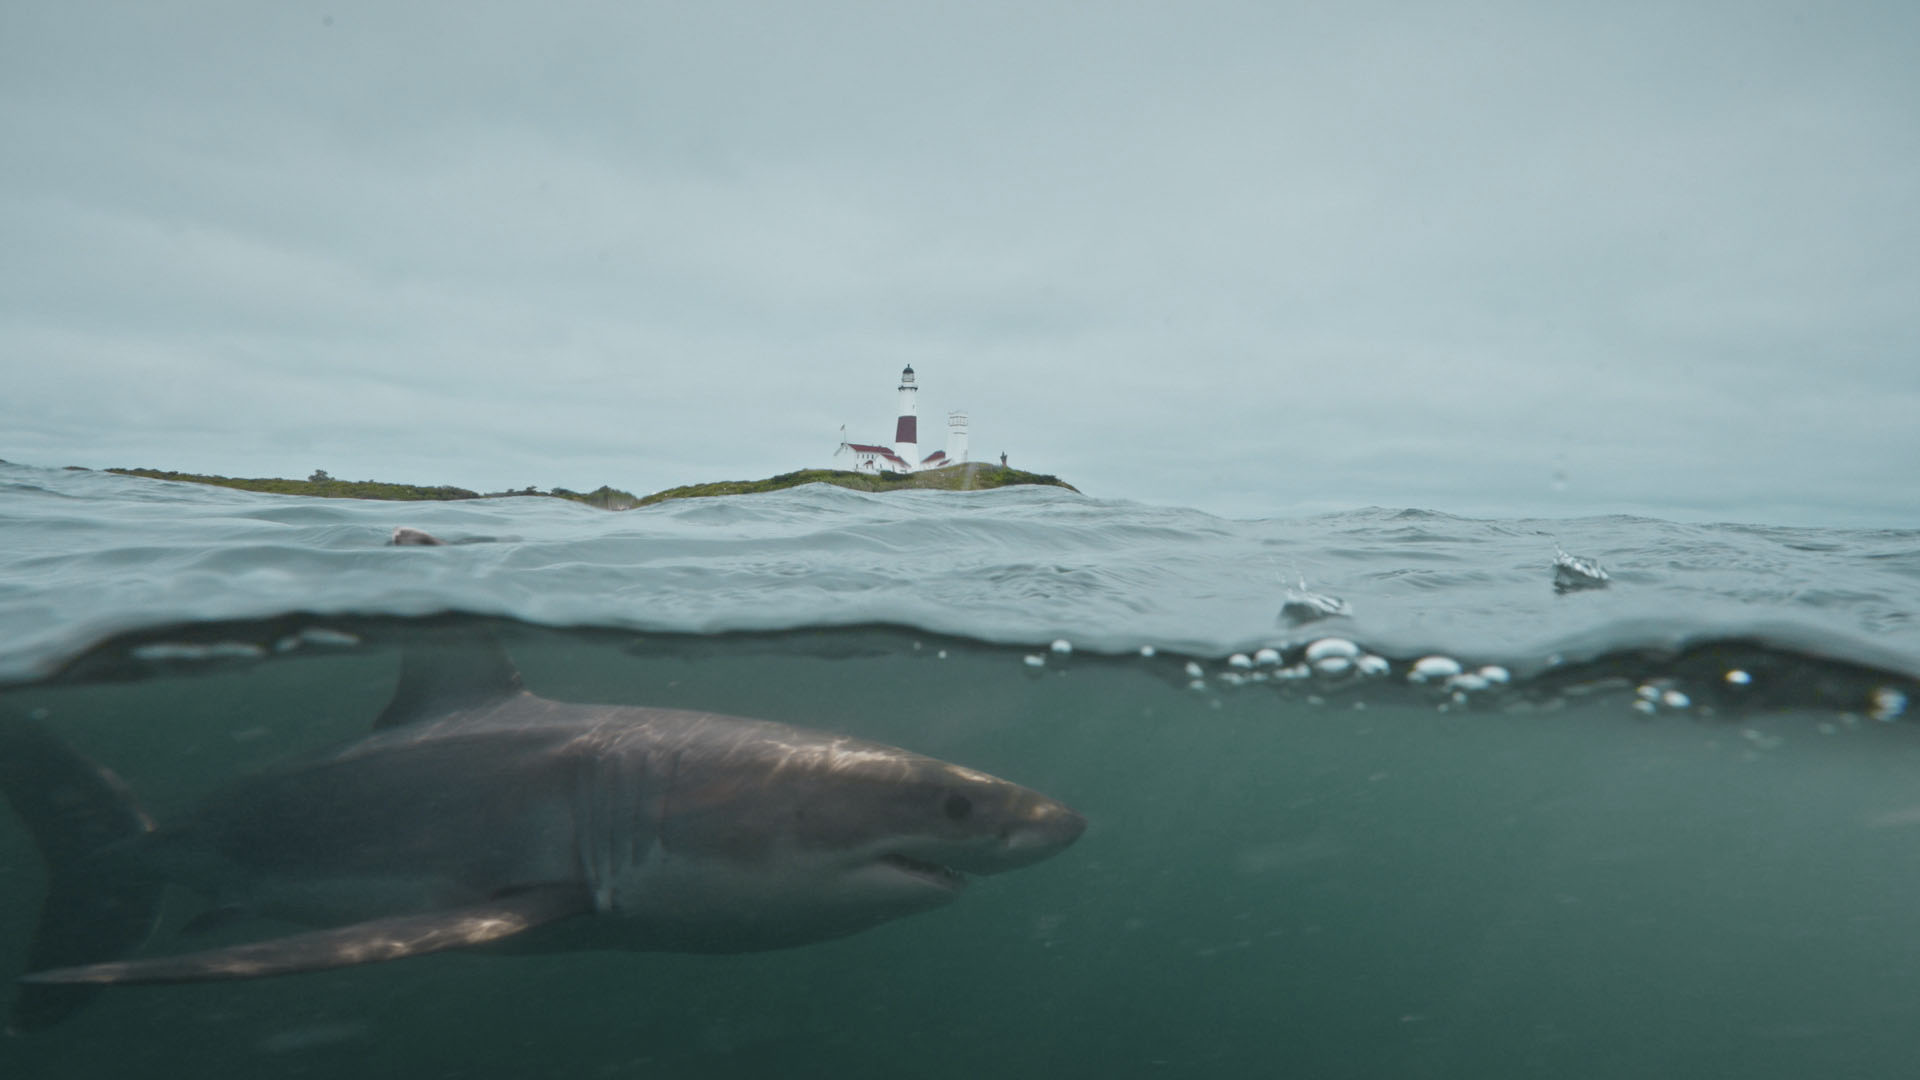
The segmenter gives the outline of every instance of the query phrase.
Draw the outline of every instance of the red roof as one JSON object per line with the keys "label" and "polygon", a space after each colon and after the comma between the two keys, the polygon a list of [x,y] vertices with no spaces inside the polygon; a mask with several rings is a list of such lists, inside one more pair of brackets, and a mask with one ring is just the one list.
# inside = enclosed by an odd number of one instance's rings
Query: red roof
{"label": "red roof", "polygon": [[927,464],[946,459],[945,450],[938,450],[924,458],[922,464]]}
{"label": "red roof", "polygon": [[875,454],[904,467],[907,463],[890,448],[882,446],[848,443],[849,448],[857,452]]}

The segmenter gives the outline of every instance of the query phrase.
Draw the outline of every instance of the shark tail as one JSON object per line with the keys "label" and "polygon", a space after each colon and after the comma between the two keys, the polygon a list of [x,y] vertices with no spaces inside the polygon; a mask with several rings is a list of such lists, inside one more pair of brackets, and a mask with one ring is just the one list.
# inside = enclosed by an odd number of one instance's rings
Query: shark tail
{"label": "shark tail", "polygon": [[[29,972],[118,959],[139,948],[158,920],[164,883],[117,856],[128,843],[155,830],[155,825],[116,774],[88,760],[41,726],[17,717],[0,717],[0,788],[28,828],[49,869],[49,882],[40,919],[29,953]],[[18,1033],[53,1026],[85,1005],[100,988],[91,986],[22,984],[12,1007],[8,1027]]]}

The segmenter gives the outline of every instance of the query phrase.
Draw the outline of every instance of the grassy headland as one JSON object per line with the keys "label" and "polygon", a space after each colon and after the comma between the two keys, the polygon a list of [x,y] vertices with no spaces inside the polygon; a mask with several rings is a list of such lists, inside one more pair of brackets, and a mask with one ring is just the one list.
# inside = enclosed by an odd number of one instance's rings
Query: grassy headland
{"label": "grassy headland", "polygon": [[626,510],[674,499],[774,491],[818,481],[865,492],[905,489],[976,490],[1013,485],[1051,485],[1078,491],[1056,477],[979,463],[972,463],[909,474],[875,473],[820,469],[801,470],[757,481],[735,481],[681,486],[642,497],[606,486],[584,493],[559,488],[543,491],[536,488],[483,493],[452,486],[421,486],[372,481],[342,481],[318,470],[306,480],[228,477],[143,468],[111,468],[108,472],[163,480],[204,484],[250,491],[321,497],[406,501],[460,500],[523,496],[560,498],[612,510]]}
{"label": "grassy headland", "polygon": [[801,470],[760,480],[719,482],[682,486],[655,493],[638,500],[641,506],[681,498],[747,494],[778,490],[810,483],[825,483],[856,490],[873,492],[908,489],[977,490],[1016,485],[1046,485],[1078,490],[1054,476],[981,463],[968,463],[907,474],[820,469]]}
{"label": "grassy headland", "polygon": [[631,509],[640,503],[631,493],[604,486],[592,492],[582,493],[560,488],[544,491],[534,488],[487,493],[451,486],[420,486],[374,481],[346,481],[334,479],[323,471],[317,471],[306,480],[275,478],[245,478],[185,473],[144,468],[112,468],[105,471],[118,474],[218,486],[250,491],[320,497],[404,501],[462,500],[520,496],[536,496],[561,498],[609,509]]}

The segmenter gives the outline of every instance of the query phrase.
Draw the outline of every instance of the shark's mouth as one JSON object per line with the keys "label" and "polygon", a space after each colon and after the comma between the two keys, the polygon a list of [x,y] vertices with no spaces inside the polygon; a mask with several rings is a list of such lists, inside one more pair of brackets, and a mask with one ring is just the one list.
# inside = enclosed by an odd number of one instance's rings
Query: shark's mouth
{"label": "shark's mouth", "polygon": [[948,867],[899,854],[888,854],[880,857],[880,862],[912,877],[951,891],[959,891],[966,886],[967,880],[964,875]]}

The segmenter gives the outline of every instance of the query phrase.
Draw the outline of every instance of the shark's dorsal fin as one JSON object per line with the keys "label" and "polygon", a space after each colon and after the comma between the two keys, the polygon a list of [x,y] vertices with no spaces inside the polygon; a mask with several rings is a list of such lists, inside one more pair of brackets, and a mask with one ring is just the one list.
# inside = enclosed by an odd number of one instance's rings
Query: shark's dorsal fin
{"label": "shark's dorsal fin", "polygon": [[493,635],[484,627],[466,626],[435,630],[407,643],[403,650],[400,675],[393,697],[376,721],[377,731],[439,716],[455,711],[475,708],[520,692],[522,688],[521,676]]}
{"label": "shark's dorsal fin", "polygon": [[266,977],[379,962],[497,941],[551,922],[593,911],[591,895],[578,884],[542,885],[462,908],[374,920],[331,929],[182,955],[76,966],[31,973],[20,977],[23,983],[39,986],[73,986],[189,982]]}

